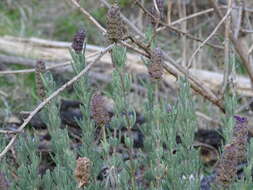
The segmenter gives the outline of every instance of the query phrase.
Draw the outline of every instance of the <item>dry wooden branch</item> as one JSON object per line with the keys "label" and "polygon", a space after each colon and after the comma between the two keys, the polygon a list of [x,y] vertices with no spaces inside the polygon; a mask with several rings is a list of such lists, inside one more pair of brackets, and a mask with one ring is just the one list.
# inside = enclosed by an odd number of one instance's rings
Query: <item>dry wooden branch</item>
{"label": "dry wooden branch", "polygon": [[[229,39],[229,35],[231,23],[231,16],[226,19],[224,39],[225,48],[224,51],[224,73],[223,82],[220,93],[220,97],[223,97],[225,93],[229,83],[229,77],[231,73],[231,68],[229,59],[230,53],[230,49],[229,44],[230,46]],[[227,7],[231,7],[227,10],[231,10],[232,4],[232,0],[229,0],[228,3],[229,6]]]}
{"label": "dry wooden branch", "polygon": [[92,15],[83,8],[81,7],[79,3],[75,0],[69,0],[78,8],[79,8],[82,13],[93,23],[103,32],[106,33],[106,29],[102,27]]}
{"label": "dry wooden branch", "polygon": [[218,24],[210,35],[205,39],[203,43],[201,43],[199,47],[195,50],[190,59],[187,66],[188,68],[191,67],[193,59],[194,59],[194,57],[205,44],[206,43],[212,38],[223,23],[228,17],[229,16],[232,9],[229,9],[226,14]]}
{"label": "dry wooden branch", "polygon": [[20,131],[16,131],[6,130],[0,130],[0,133],[5,134],[13,134],[20,133]]}
{"label": "dry wooden branch", "polygon": [[[100,53],[93,62],[86,66],[79,74],[75,76],[70,80],[54,92],[36,107],[29,115],[24,121],[22,125],[16,130],[19,132],[21,132],[25,127],[38,112],[54,98],[60,93],[64,90],[69,86],[70,86],[86,73],[87,73],[92,66],[97,62],[99,61],[102,56],[110,50],[113,46],[112,44],[101,51]],[[14,143],[17,138],[19,133],[18,133],[14,135],[8,144],[0,154],[0,160],[2,159],[4,155],[8,152]]]}
{"label": "dry wooden branch", "polygon": [[[208,100],[219,107],[222,112],[225,112],[224,106],[222,104],[220,100],[213,92],[206,87],[199,80],[194,77],[187,71],[182,67],[181,67],[174,63],[166,63],[165,61],[165,65],[162,66],[168,71],[168,72],[173,74],[176,77],[181,76],[178,74],[180,74],[187,78],[190,83],[192,88],[201,95]],[[86,16],[101,30],[104,32],[105,29],[98,24],[97,21],[82,8],[80,7],[79,3],[75,0],[71,0],[72,3],[79,8],[84,14]],[[159,20],[156,22],[165,26],[174,31],[196,40],[197,39],[193,36],[192,36],[186,32],[183,32],[162,22],[163,21]],[[150,12],[145,9],[139,1],[135,1],[141,9],[153,19],[156,20],[156,18]],[[133,47],[128,44],[123,42],[123,44],[129,48],[130,48],[139,53],[141,53],[139,50]],[[141,48],[147,52],[146,53],[150,54],[150,50],[146,51],[146,49],[147,48]],[[217,46],[210,44],[209,45],[217,48]],[[146,57],[150,57],[148,54]],[[207,41],[206,44],[208,44]]]}
{"label": "dry wooden branch", "polygon": [[[218,106],[223,113],[225,113],[225,110],[223,105],[219,98],[202,82],[198,78],[194,76],[188,71],[179,65],[171,61],[169,65],[168,62],[164,62],[164,67],[167,71],[175,76],[185,76],[188,80],[191,86],[194,90],[195,91],[206,99],[213,103],[214,105]],[[169,60],[168,56],[166,56],[167,60]]]}
{"label": "dry wooden branch", "polygon": [[0,95],[4,97],[8,97],[8,95],[4,92],[0,90]]}
{"label": "dry wooden branch", "polygon": [[[172,26],[161,21],[159,21],[159,24],[163,25],[166,28],[172,31],[185,36],[190,39],[200,42],[204,43],[202,42],[204,41],[186,32],[180,30],[175,27]],[[142,6],[138,0],[135,0],[136,3],[145,13],[146,14],[150,17],[154,19],[156,18],[150,13],[150,12],[146,10],[146,8]],[[211,47],[219,49],[223,49],[223,47],[221,46],[209,43],[207,43],[205,44]]]}
{"label": "dry wooden branch", "polygon": [[[28,66],[34,67],[36,59],[50,60],[50,62],[46,62],[47,66],[52,68],[52,67],[67,61],[71,61],[71,57],[68,52],[68,48],[71,43],[38,39],[34,38],[30,39],[26,38],[4,37],[0,37],[0,51],[19,56],[25,56],[29,58],[16,57],[16,61],[14,56],[10,56],[10,61],[14,64],[21,64],[27,66],[26,63],[32,63]],[[200,81],[207,87],[213,91],[217,91],[222,84],[223,74],[204,70],[190,69],[189,73],[195,77]],[[135,54],[127,53],[127,67],[128,71],[137,74],[148,73],[146,68],[141,61],[140,56]],[[253,96],[253,92],[251,86],[249,78],[241,76],[237,76],[235,81],[236,91],[240,94],[244,96]],[[86,52],[87,56],[93,55],[102,50],[102,47],[87,45]],[[102,57],[101,62],[103,62],[110,74],[111,56],[107,54]],[[176,82],[176,78],[169,74],[166,74],[164,78],[168,82],[174,86],[175,86]],[[8,63],[9,56],[5,56],[4,63]],[[62,67],[57,67],[56,70],[62,70]],[[92,61],[95,58],[91,57],[88,61]],[[65,69],[70,71],[72,70],[68,67]],[[45,59],[45,51],[48,57]],[[0,63],[1,61],[1,57],[0,55]],[[34,60],[30,58],[35,58]],[[29,50],[33,49],[33,51]]]}
{"label": "dry wooden branch", "polygon": [[[247,53],[249,51],[244,49],[246,48],[242,46],[241,40],[235,38],[232,32],[229,33],[229,38],[233,44],[235,49],[240,57],[242,61],[242,62],[246,68],[247,71],[252,82],[253,84],[253,69],[252,65],[249,60]],[[219,8],[216,1],[214,0],[209,0],[210,3],[213,7],[216,13],[221,20],[224,16],[220,9]],[[225,25],[222,26],[225,27]]]}
{"label": "dry wooden branch", "polygon": [[[11,56],[0,55],[0,63],[5,63],[10,64],[8,63],[14,64],[18,64],[25,65],[28,63],[30,63],[29,66],[33,66],[34,67],[36,63],[36,60],[31,60],[33,59],[19,57],[15,56]],[[0,71],[0,75],[11,74],[19,74],[30,73],[35,72],[35,69],[24,69],[22,70],[10,70]],[[56,63],[50,62],[52,63],[47,63],[47,65],[52,65],[46,67],[46,70],[50,70],[60,68],[62,68],[66,66],[70,66],[71,62],[72,61],[67,61],[63,63]],[[96,53],[92,53],[85,57],[87,61],[88,61],[92,60],[94,56],[95,56],[100,53],[98,52],[94,52]],[[3,57],[4,59],[1,58]],[[16,57],[16,61],[15,58],[15,57]]]}

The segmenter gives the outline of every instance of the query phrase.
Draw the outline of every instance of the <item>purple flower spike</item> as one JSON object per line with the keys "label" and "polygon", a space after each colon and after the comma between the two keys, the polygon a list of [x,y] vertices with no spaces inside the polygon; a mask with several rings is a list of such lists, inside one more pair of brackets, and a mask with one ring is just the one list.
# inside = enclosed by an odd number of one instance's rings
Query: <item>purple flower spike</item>
{"label": "purple flower spike", "polygon": [[238,116],[235,115],[234,117],[236,121],[240,123],[244,123],[247,122],[247,118],[246,117],[242,117]]}

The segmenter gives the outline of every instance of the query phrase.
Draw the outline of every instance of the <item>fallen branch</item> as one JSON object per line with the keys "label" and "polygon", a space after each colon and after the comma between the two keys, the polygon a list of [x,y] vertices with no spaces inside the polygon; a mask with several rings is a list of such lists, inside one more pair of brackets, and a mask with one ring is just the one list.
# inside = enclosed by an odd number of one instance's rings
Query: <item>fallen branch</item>
{"label": "fallen branch", "polygon": [[[12,56],[1,56],[0,54],[0,63],[13,64],[20,64],[25,66],[34,67],[37,59],[45,60],[48,69],[54,69],[58,71],[69,71],[73,70],[69,67],[64,67],[64,62],[70,62],[71,58],[68,52],[68,48],[71,44],[67,42],[64,42],[45,40],[34,38],[0,37],[0,51],[19,56],[26,56],[27,58]],[[218,91],[222,84],[223,78],[223,74],[221,73],[213,72],[205,70],[189,69],[189,73],[195,77],[211,90],[214,91]],[[147,69],[142,63],[139,55],[128,53],[127,56],[127,67],[128,71],[134,74],[140,74],[147,73]],[[252,97],[253,95],[250,79],[246,77],[240,76],[236,76],[235,82],[235,89],[237,93],[241,95],[246,96]],[[86,49],[87,59],[90,55],[89,61],[95,60],[92,55],[96,54],[101,51],[103,47],[87,45]],[[112,70],[111,63],[111,58],[109,54],[105,54],[101,59],[106,69],[108,74],[110,74]],[[174,84],[172,85],[175,86],[176,78],[169,74],[164,74],[164,80],[170,84]],[[15,71],[7,72],[13,73],[17,73],[34,72],[33,68],[28,70]],[[44,57],[46,51],[50,61]],[[30,49],[34,49],[31,53]],[[36,56],[32,53],[36,52]],[[2,74],[6,71],[2,71]],[[5,59],[1,59],[3,57]],[[1,76],[1,70],[0,73]]]}

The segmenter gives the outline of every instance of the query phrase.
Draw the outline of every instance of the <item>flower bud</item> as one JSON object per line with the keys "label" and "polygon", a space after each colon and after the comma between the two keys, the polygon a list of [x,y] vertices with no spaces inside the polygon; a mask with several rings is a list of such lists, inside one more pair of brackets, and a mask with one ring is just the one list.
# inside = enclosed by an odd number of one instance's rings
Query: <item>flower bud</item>
{"label": "flower bud", "polygon": [[160,80],[162,78],[163,72],[162,64],[163,62],[163,54],[161,49],[159,48],[155,48],[151,54],[151,63],[152,64],[148,65],[148,72],[152,80]]}
{"label": "flower bud", "polygon": [[226,187],[230,185],[233,180],[235,179],[237,170],[237,149],[235,144],[229,144],[224,147],[224,151],[222,155],[222,157],[218,162],[215,169],[217,175],[216,178],[216,182],[221,185]]}
{"label": "flower bud", "polygon": [[242,162],[246,161],[247,157],[247,148],[248,132],[248,122],[246,118],[238,116],[234,116],[236,123],[234,127],[233,132],[232,142],[236,145],[237,149],[237,154],[238,164],[242,163]]}
{"label": "flower bud", "polygon": [[46,72],[46,70],[45,63],[43,61],[39,60],[36,63],[35,70],[35,74],[36,90],[37,96],[41,98],[42,99],[44,99],[46,96],[46,91],[45,87],[43,83],[42,76],[40,76]]}
{"label": "flower bud", "polygon": [[112,7],[108,10],[107,17],[107,32],[109,41],[113,43],[114,42],[116,42],[122,39],[124,34],[123,22],[122,21],[120,14],[120,9],[118,5],[115,4],[111,6]]}
{"label": "flower bud", "polygon": [[84,157],[80,157],[79,159],[78,157],[77,163],[76,170],[75,168],[74,174],[79,184],[78,185],[79,189],[80,188],[89,184],[89,179],[91,174],[90,173],[91,166],[91,162],[88,158]]}
{"label": "flower bud", "polygon": [[104,100],[103,96],[98,93],[94,94],[91,101],[91,111],[93,120],[99,125],[104,125],[110,121],[110,117],[108,112],[106,108],[105,100]]}
{"label": "flower bud", "polygon": [[84,43],[86,37],[86,33],[84,29],[79,29],[79,30],[75,35],[72,42],[72,47],[76,53],[81,53],[83,49]]}

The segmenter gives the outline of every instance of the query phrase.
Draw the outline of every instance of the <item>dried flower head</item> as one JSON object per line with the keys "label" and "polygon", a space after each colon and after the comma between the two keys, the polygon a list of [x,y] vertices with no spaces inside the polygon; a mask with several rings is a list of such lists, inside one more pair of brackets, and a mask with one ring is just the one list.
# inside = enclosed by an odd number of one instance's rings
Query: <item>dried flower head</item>
{"label": "dried flower head", "polygon": [[234,116],[234,117],[236,121],[235,128],[234,126],[233,133],[233,137],[245,137],[247,140],[248,132],[248,128],[247,124],[248,124],[247,118],[242,117],[238,116]]}
{"label": "dried flower head", "polygon": [[105,100],[102,95],[98,94],[100,93],[95,93],[92,98],[91,103],[91,110],[92,116],[95,122],[99,125],[104,125],[110,121],[110,117],[108,112],[106,108],[106,104]]}
{"label": "dried flower head", "polygon": [[235,144],[237,151],[237,155],[236,153],[237,159],[237,164],[240,164],[246,161],[247,159],[247,146],[246,148],[247,142],[247,138],[241,137],[236,137],[238,138],[233,138],[232,141],[233,144]]}
{"label": "dried flower head", "polygon": [[46,72],[46,70],[45,63],[43,61],[39,60],[38,60],[35,67],[35,72],[36,88],[37,96],[41,98],[42,99],[44,99],[46,95],[46,91],[45,87],[43,83],[42,77],[41,75]]}
{"label": "dried flower head", "polygon": [[89,184],[90,172],[91,166],[91,162],[88,158],[84,157],[79,157],[77,160],[77,164],[76,168],[74,172],[74,174],[79,184],[78,185],[79,189],[80,188]]}
{"label": "dried flower head", "polygon": [[247,119],[239,116],[234,116],[236,123],[233,132],[232,142],[224,147],[224,151],[222,155],[222,157],[218,162],[216,168],[216,172],[217,176],[216,179],[217,183],[218,183],[224,186],[229,186],[229,184],[233,181],[236,176],[237,168],[236,168],[239,164],[243,163],[246,159],[246,155],[247,151],[246,147],[247,143],[248,132],[247,123]]}
{"label": "dried flower head", "polygon": [[120,9],[118,5],[115,4],[111,6],[112,7],[108,10],[107,17],[107,30],[108,38],[110,42],[116,42],[122,39],[124,34],[124,29],[122,20],[120,14]]}
{"label": "dried flower head", "polygon": [[238,161],[237,160],[237,150],[236,145],[232,143],[233,144],[229,144],[224,147],[224,151],[222,155],[222,157],[218,162],[215,169],[217,175],[216,178],[216,182],[221,185],[224,186],[229,186],[236,176],[237,168],[236,169]]}
{"label": "dried flower head", "polygon": [[1,172],[0,173],[0,190],[8,190],[9,188],[9,183],[6,178],[4,174]]}
{"label": "dried flower head", "polygon": [[236,121],[235,128],[234,126],[233,132],[232,143],[234,143],[236,145],[237,149],[237,156],[238,164],[239,164],[245,161],[247,156],[247,149],[246,144],[247,146],[248,132],[248,128],[247,124],[248,122],[246,118],[238,116],[234,116],[234,117]]}
{"label": "dried flower head", "polygon": [[159,48],[155,48],[151,54],[151,63],[148,67],[148,72],[151,78],[151,79],[156,80],[160,80],[162,78],[163,72],[162,66],[163,60],[163,54],[161,49]]}
{"label": "dried flower head", "polygon": [[86,37],[86,33],[84,29],[79,29],[79,30],[75,35],[73,39],[72,46],[72,47],[76,53],[81,53],[83,49],[84,43]]}

